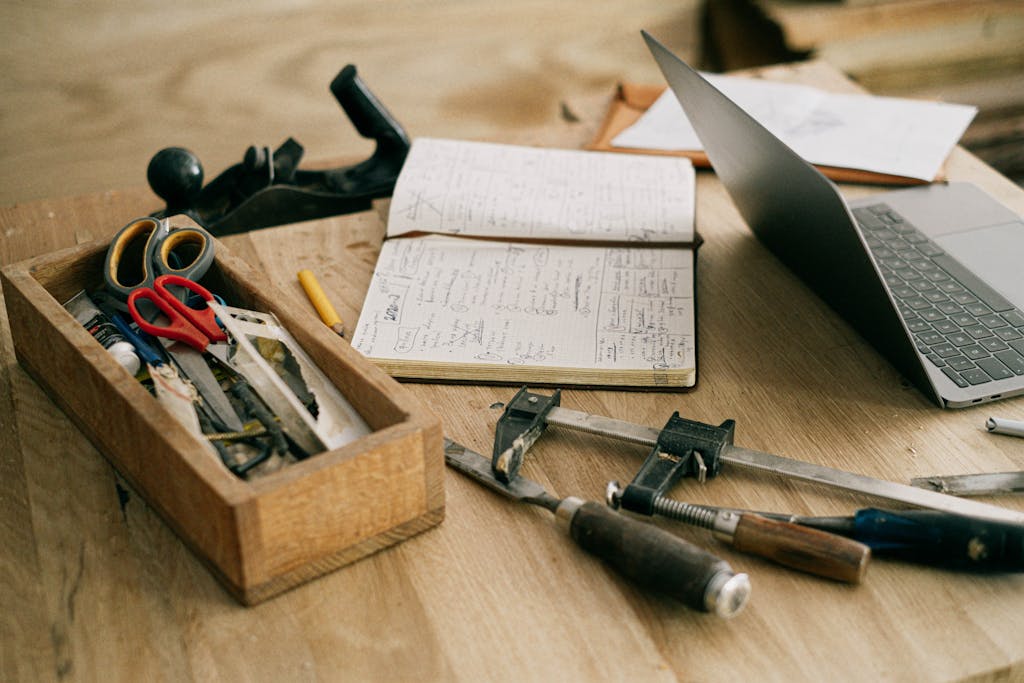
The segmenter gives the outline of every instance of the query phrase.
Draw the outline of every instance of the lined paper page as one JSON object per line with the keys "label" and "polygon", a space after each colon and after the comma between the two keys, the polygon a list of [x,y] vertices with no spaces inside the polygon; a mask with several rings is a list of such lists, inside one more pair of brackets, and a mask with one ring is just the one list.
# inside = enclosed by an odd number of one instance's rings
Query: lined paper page
{"label": "lined paper page", "polygon": [[469,364],[653,371],[694,368],[693,250],[676,248],[618,248],[514,244],[439,236],[388,240],[384,244],[351,344],[369,358]]}
{"label": "lined paper page", "polygon": [[387,229],[388,237],[416,231],[516,239],[546,239],[693,242],[695,173],[688,159],[528,147],[419,137],[414,142],[393,193]]}

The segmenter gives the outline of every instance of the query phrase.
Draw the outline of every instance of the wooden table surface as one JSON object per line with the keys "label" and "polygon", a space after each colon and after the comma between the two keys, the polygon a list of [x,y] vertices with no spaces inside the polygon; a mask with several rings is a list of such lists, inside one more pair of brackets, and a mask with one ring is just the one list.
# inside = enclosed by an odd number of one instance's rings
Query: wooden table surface
{"label": "wooden table surface", "polygon": [[[718,619],[632,586],[574,547],[545,510],[513,504],[448,470],[446,520],[430,531],[251,609],[236,604],[190,552],[16,364],[4,312],[2,336],[0,515],[3,680],[465,680],[911,681],[1024,679],[1024,575],[977,576],[878,559],[860,586],[832,583],[733,552],[700,530],[665,521],[664,528],[712,549],[752,579],[753,594],[747,609],[731,621]],[[566,390],[562,405],[660,427],[673,411],[705,423],[736,419],[738,444],[904,483],[913,476],[1024,469],[1024,440],[987,434],[982,426],[989,413],[1024,420],[1024,398],[961,411],[942,411],[930,403],[764,249],[746,229],[713,173],[698,176],[698,229],[706,239],[698,261],[699,386],[689,394]],[[230,248],[304,303],[295,273],[305,266],[315,271],[344,318],[355,322],[383,233],[378,212],[255,231],[225,239]],[[153,208],[153,197],[139,188],[0,208],[3,264],[113,232],[125,222]],[[553,429],[529,452],[522,472],[558,494],[601,499],[608,479],[630,480],[647,450]],[[687,480],[671,491],[680,500],[816,515],[846,514],[878,501],[760,474],[729,470],[703,485]],[[448,435],[488,453],[499,404],[513,395],[510,388],[413,384],[409,389],[441,415]],[[569,102],[582,121],[555,121],[524,141],[577,148],[588,139],[604,101]],[[1024,214],[1024,192],[958,149],[948,165],[951,178],[974,180]],[[822,64],[773,70],[769,75],[842,89],[852,87]],[[1024,510],[1024,499],[993,501]],[[845,188],[852,196],[870,188]]]}

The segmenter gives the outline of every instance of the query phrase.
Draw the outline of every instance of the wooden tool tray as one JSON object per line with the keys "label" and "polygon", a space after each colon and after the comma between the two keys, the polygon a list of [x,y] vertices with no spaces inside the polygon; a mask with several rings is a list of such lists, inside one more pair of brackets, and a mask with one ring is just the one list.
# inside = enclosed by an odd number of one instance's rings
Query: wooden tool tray
{"label": "wooden tool tray", "polygon": [[236,306],[273,313],[374,431],[340,448],[322,453],[250,481],[239,479],[211,455],[206,445],[179,423],[61,305],[78,291],[98,286],[108,243],[94,242],[5,267],[1,279],[18,361],[90,440],[241,602],[252,605],[438,524],[444,516],[444,461],[440,420],[396,382],[368,362],[303,307],[269,283],[265,277],[217,243],[217,258],[202,283]]}

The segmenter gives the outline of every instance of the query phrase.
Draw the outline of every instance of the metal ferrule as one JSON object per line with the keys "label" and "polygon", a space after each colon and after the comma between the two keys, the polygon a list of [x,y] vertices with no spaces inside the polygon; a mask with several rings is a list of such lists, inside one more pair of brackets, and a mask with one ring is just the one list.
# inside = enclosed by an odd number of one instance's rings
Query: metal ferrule
{"label": "metal ferrule", "polygon": [[705,590],[704,599],[704,606],[707,612],[715,614],[720,617],[729,618],[739,613],[747,603],[751,590],[751,585],[748,575],[744,573],[735,574],[730,570],[724,569],[712,577]]}
{"label": "metal ferrule", "polygon": [[555,511],[555,515],[560,525],[568,531],[576,513],[584,503],[582,499],[570,496],[563,499],[559,504]]}

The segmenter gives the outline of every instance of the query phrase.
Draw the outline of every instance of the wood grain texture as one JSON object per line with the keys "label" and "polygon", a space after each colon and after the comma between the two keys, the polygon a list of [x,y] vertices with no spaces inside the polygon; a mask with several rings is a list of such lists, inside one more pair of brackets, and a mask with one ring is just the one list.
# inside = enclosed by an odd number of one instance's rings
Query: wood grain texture
{"label": "wood grain texture", "polygon": [[[1016,680],[1024,677],[1024,576],[972,576],[877,559],[863,583],[853,587],[793,572],[715,543],[707,532],[661,520],[661,527],[712,550],[752,577],[753,593],[747,609],[733,621],[715,620],[637,588],[573,546],[544,510],[512,504],[453,472],[445,472],[446,521],[422,535],[249,609],[240,607],[13,359],[7,318],[1,308],[4,396],[0,531],[1,677],[5,680],[426,680],[879,681]],[[698,281],[701,387],[689,394],[569,391],[564,406],[652,425],[662,425],[673,410],[706,423],[736,418],[738,444],[902,482],[919,475],[1024,469],[1024,440],[987,435],[982,424],[989,412],[1024,420],[1022,399],[961,411],[938,411],[754,240],[712,174],[698,175],[698,228],[703,236]],[[307,308],[294,273],[310,266],[343,317],[355,322],[379,246],[381,225],[373,213],[264,230],[227,239],[228,247]],[[153,200],[142,190],[36,203],[0,210],[4,263],[111,234]],[[553,429],[529,452],[522,472],[556,493],[600,500],[608,479],[629,480],[643,461],[647,449]],[[687,480],[670,493],[687,501],[819,515],[844,514],[875,501],[734,469],[702,486]],[[486,453],[507,388],[410,384],[405,389],[443,419],[445,434]],[[611,89],[599,97],[568,98],[569,107],[583,119],[518,132],[530,141],[576,148],[590,139]],[[959,150],[949,162],[950,177],[974,180],[1024,214],[1024,192]],[[768,76],[838,88],[851,86],[822,64],[768,71]],[[325,326],[315,338],[339,343]],[[1008,498],[997,502],[1022,510],[1024,501]],[[861,195],[872,188],[843,188]]]}
{"label": "wood grain texture", "polygon": [[145,185],[146,166],[153,153],[169,145],[185,146],[200,156],[208,179],[241,159],[247,145],[278,145],[291,135],[304,145],[311,160],[372,152],[372,145],[358,136],[327,88],[332,78],[348,63],[355,64],[368,85],[411,134],[498,140],[549,126],[561,116],[561,102],[582,94],[608,90],[619,78],[651,79],[657,72],[638,36],[643,27],[665,36],[672,48],[697,56],[699,1],[624,0],[596,3],[587,0],[494,2],[401,0],[387,4],[320,0],[231,0],[214,5],[197,0],[164,5],[88,1],[70,4],[51,1],[0,4],[0,58],[5,74],[0,81],[0,145],[6,162],[0,168],[0,204]]}

